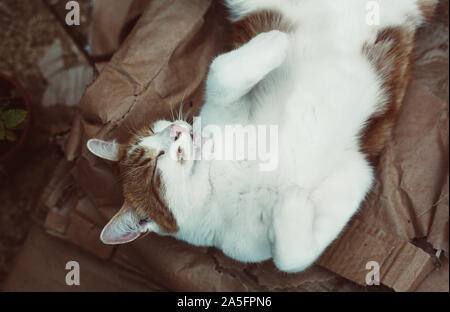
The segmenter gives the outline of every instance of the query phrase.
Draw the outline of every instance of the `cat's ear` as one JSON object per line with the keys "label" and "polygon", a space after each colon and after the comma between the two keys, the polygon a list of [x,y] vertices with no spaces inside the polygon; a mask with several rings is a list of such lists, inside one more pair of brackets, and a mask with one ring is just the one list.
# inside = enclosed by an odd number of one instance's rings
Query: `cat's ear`
{"label": "cat's ear", "polygon": [[88,148],[90,152],[99,157],[105,159],[112,161],[118,161],[119,159],[120,147],[122,146],[116,142],[115,141],[109,142],[97,139],[90,139],[87,143],[87,148]]}
{"label": "cat's ear", "polygon": [[101,233],[100,238],[103,243],[112,245],[117,244],[122,244],[130,242],[149,233],[149,229],[145,226],[147,222],[145,218],[142,222],[139,217],[136,213],[134,208],[129,204],[125,202],[122,207],[119,211],[108,223],[103,229]]}

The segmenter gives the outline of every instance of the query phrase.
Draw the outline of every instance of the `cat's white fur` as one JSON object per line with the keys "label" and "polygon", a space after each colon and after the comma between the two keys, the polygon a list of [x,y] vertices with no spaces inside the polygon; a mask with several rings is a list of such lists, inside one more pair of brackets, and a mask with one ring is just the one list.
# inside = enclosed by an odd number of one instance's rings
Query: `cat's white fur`
{"label": "cat's white fur", "polygon": [[[274,30],[259,35],[237,50],[219,56],[212,62],[207,80],[206,101],[200,114],[203,125],[250,124],[274,124],[279,126],[279,165],[276,171],[261,172],[253,162],[189,160],[177,163],[168,155],[161,156],[158,162],[165,188],[167,203],[179,226],[179,231],[172,235],[197,246],[215,246],[234,259],[247,262],[257,262],[272,258],[279,269],[288,272],[300,271],[312,264],[324,250],[339,234],[357,210],[371,186],[373,178],[372,169],[360,151],[358,135],[368,119],[384,101],[383,82],[362,52],[363,43],[373,43],[379,30],[387,26],[403,25],[411,17],[419,23],[421,19],[417,3],[413,0],[380,0],[380,25],[371,26],[366,24],[366,0],[227,0],[233,20],[239,20],[247,14],[263,9],[276,9],[296,24],[296,30],[289,34]],[[148,147],[162,146],[167,149],[173,144],[184,146],[191,143],[188,135],[174,143],[170,136],[144,139],[141,144]],[[154,132],[161,132],[171,123],[161,120],[154,125]],[[159,232],[152,223],[149,228]]]}

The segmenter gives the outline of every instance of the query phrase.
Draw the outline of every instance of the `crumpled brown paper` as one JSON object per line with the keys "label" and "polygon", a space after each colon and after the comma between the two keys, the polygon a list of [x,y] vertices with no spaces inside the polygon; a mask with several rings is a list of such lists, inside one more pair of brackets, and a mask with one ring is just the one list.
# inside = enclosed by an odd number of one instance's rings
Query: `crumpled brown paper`
{"label": "crumpled brown paper", "polygon": [[449,157],[448,150],[448,104],[431,94],[427,88],[413,81],[409,87],[404,102],[401,115],[391,137],[386,146],[377,169],[377,180],[369,199],[363,207],[363,219],[400,236],[409,239],[424,237],[437,249],[448,251],[449,242],[448,237],[448,161]]}
{"label": "crumpled brown paper", "polygon": [[[378,180],[371,195],[361,210],[335,243],[328,249],[318,262],[322,267],[316,265],[304,272],[290,275],[277,271],[270,261],[260,264],[244,264],[233,261],[214,248],[197,248],[171,238],[153,235],[131,244],[118,247],[113,258],[115,263],[132,267],[168,289],[189,291],[202,290],[342,290],[342,280],[324,267],[364,286],[367,270],[364,264],[373,260],[381,262],[381,283],[399,291],[413,290],[434,269],[430,255],[407,241],[416,237],[426,237],[435,248],[448,251],[448,193],[445,186],[448,182],[448,105],[435,97],[422,85],[413,82],[408,90],[403,111],[393,136],[382,156],[377,171]],[[130,136],[130,132],[157,119],[170,116],[171,108],[177,109],[183,99],[186,113],[195,116],[203,102],[203,81],[212,59],[226,48],[227,36],[223,7],[212,1],[201,0],[181,1],[154,0],[149,3],[133,30],[95,81],[87,90],[80,104],[80,115],[75,119],[73,129],[67,144],[67,159],[77,161],[72,173],[79,186],[106,219],[118,209],[122,201],[120,187],[114,167],[90,154],[84,146],[88,138],[117,139],[123,142]]]}
{"label": "crumpled brown paper", "polygon": [[95,58],[108,58],[116,51],[132,27],[134,22],[138,19],[148,4],[152,0],[123,0],[117,1],[99,0],[95,2],[93,7],[91,29],[89,38],[90,54]]}

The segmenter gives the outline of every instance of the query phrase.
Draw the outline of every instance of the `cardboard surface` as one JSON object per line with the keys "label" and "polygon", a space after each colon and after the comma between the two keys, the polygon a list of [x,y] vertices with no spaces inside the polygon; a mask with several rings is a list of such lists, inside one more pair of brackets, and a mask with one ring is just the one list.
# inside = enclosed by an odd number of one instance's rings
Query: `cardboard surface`
{"label": "cardboard surface", "polygon": [[362,216],[364,220],[407,239],[412,239],[418,237],[428,237],[429,242],[433,244],[436,249],[448,250],[448,137],[448,103],[444,102],[429,92],[427,88],[413,81],[407,90],[401,114],[393,133],[392,138],[388,141],[376,171],[377,175],[377,180],[369,199],[362,208]]}
{"label": "cardboard surface", "polygon": [[418,285],[434,268],[432,260],[429,254],[404,240],[386,232],[369,224],[365,224],[357,220],[353,220],[347,227],[336,242],[329,247],[318,261],[319,264],[361,285],[365,285],[367,275],[372,268],[366,266],[368,263],[375,262],[379,264],[379,271],[381,283],[397,291],[413,291]]}
{"label": "cardboard surface", "polygon": [[[98,0],[93,6],[91,29],[89,38],[90,54],[95,58],[110,58],[119,47],[132,27],[134,22],[138,19],[148,4],[152,0],[122,0],[118,1]],[[114,23],[110,23],[113,19]]]}
{"label": "cardboard surface", "polygon": [[[39,292],[44,291],[69,292],[75,291],[80,292],[121,291],[125,292],[134,291],[164,291],[164,288],[144,278],[111,263],[107,263],[88,253],[55,237],[50,236],[38,228],[33,228],[30,233],[10,275],[7,279],[2,290],[6,292],[13,291]],[[65,269],[68,261],[77,261],[80,267],[80,286],[67,286],[66,281],[66,274],[70,271]]]}
{"label": "cardboard surface", "polygon": [[442,258],[440,266],[435,269],[418,287],[416,290],[418,292],[449,292],[449,261],[448,257],[440,257]]}

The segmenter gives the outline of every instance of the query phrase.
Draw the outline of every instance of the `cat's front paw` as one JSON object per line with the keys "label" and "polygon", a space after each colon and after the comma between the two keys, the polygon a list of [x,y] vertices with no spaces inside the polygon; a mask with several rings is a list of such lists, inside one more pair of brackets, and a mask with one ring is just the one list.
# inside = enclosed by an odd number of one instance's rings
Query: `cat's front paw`
{"label": "cat's front paw", "polygon": [[273,257],[274,263],[278,269],[284,272],[290,273],[294,273],[306,270],[310,266],[313,264],[317,257],[308,253],[303,254],[293,251],[294,252],[289,252],[285,254],[278,254]]}
{"label": "cat's front paw", "polygon": [[[249,47],[258,53],[253,55],[253,59],[260,57],[266,60],[266,66],[268,70],[271,70],[278,67],[282,65],[286,58],[288,53],[289,45],[289,35],[281,31],[275,30],[270,31],[262,33],[258,35],[253,39],[249,42]],[[264,61],[258,61],[259,64],[264,64]]]}

